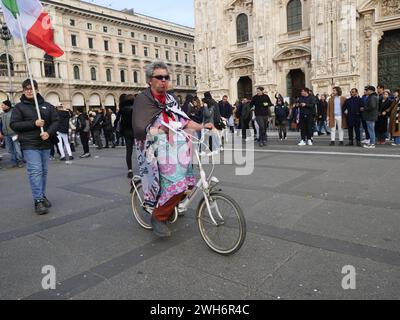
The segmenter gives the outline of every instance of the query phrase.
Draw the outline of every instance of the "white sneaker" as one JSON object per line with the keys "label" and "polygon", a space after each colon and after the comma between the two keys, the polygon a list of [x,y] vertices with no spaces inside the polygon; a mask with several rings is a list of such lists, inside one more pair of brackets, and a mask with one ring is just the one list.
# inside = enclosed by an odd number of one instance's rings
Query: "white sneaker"
{"label": "white sneaker", "polygon": [[398,144],[393,143],[390,145],[397,147],[395,146],[400,146],[400,144]]}
{"label": "white sneaker", "polygon": [[313,142],[310,140],[308,140],[307,145],[309,146],[313,146]]}
{"label": "white sneaker", "polygon": [[305,141],[303,140],[297,145],[300,146],[306,146],[307,145]]}
{"label": "white sneaker", "polygon": [[375,145],[368,144],[363,146],[365,147],[363,148],[370,149],[375,149],[376,148]]}
{"label": "white sneaker", "polygon": [[366,139],[362,141],[362,144],[365,144],[369,145],[370,144],[370,140]]}

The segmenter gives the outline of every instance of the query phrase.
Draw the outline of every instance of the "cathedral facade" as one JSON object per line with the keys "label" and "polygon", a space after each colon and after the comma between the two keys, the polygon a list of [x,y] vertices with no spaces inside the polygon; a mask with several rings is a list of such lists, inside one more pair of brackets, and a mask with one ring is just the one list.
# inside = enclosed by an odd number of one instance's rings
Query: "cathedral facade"
{"label": "cathedral facade", "polygon": [[400,88],[400,0],[217,0],[195,0],[196,22],[195,41],[196,49],[198,93],[210,91],[218,98],[227,94],[232,101],[253,95],[257,86],[262,86],[272,95],[278,92],[287,97],[294,97],[300,94],[301,88],[306,86],[318,93],[331,93],[333,86],[341,86],[345,95],[354,87],[362,90],[368,84],[376,85],[381,84],[392,90]]}

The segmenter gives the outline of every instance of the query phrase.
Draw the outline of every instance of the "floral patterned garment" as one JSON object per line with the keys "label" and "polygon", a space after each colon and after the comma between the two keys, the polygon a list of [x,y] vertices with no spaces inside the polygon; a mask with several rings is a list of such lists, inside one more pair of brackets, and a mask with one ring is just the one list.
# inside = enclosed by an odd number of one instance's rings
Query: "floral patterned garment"
{"label": "floral patterned garment", "polygon": [[[193,174],[192,157],[193,153],[192,144],[180,135],[174,134],[171,140],[168,134],[160,134],[153,136],[148,133],[146,141],[141,141],[135,140],[136,144],[139,168],[140,175],[142,179],[145,203],[150,206],[155,207],[161,207],[173,197],[183,193],[192,187],[196,185],[196,179]],[[160,115],[153,124],[151,128],[162,128],[162,115]],[[176,116],[182,124],[184,129],[189,121],[183,118]]]}

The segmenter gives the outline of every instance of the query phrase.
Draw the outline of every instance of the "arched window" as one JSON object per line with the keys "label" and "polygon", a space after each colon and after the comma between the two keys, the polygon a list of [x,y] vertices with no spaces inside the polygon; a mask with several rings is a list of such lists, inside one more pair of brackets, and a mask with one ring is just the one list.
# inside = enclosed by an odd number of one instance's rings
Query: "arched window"
{"label": "arched window", "polygon": [[80,70],[78,66],[74,66],[73,73],[74,71],[74,79],[76,80],[80,80]]}
{"label": "arched window", "polygon": [[44,57],[44,63],[45,77],[50,78],[55,78],[55,69],[54,58],[46,54]]}
{"label": "arched window", "polygon": [[[7,55],[6,54],[2,54],[0,57],[0,76],[8,76],[7,57]],[[10,64],[11,75],[14,75],[14,65],[12,56],[8,55]]]}
{"label": "arched window", "polygon": [[110,69],[106,69],[106,78],[107,82],[111,82],[112,80],[111,70]]}
{"label": "arched window", "polygon": [[237,42],[240,43],[249,41],[249,33],[248,22],[248,18],[246,14],[240,14],[237,18],[236,25],[237,23]]}
{"label": "arched window", "polygon": [[137,70],[136,72],[135,70],[133,74],[134,82],[134,83],[138,83],[139,82],[139,78]]}
{"label": "arched window", "polygon": [[125,71],[123,70],[121,70],[120,73],[121,82],[124,83],[125,81]]}
{"label": "arched window", "polygon": [[91,79],[92,81],[96,81],[97,80],[96,69],[97,68],[92,67],[90,70],[91,75]]}
{"label": "arched window", "polygon": [[288,32],[298,31],[302,29],[302,7],[301,0],[290,0],[287,6],[287,26]]}

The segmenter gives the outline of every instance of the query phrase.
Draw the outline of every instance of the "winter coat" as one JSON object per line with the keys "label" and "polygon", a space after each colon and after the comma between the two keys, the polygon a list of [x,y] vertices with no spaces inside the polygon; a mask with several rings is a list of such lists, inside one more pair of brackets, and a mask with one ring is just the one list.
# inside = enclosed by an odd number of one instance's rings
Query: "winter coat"
{"label": "winter coat", "polygon": [[21,147],[22,150],[44,150],[51,149],[53,145],[52,139],[55,137],[58,127],[59,122],[58,118],[58,114],[54,106],[46,102],[39,93],[37,96],[41,117],[45,122],[44,131],[50,135],[50,139],[45,141],[40,137],[41,131],[39,127],[36,127],[35,123],[38,119],[38,117],[34,101],[27,99],[24,94],[21,98],[21,102],[16,105],[11,118],[10,125],[13,130],[18,134]]}
{"label": "winter coat", "polygon": [[57,131],[64,134],[68,134],[69,130],[70,113],[68,111],[64,111],[60,110],[62,111],[58,111],[58,115],[59,119],[58,127]]}
{"label": "winter coat", "polygon": [[393,101],[390,111],[390,130],[391,134],[395,137],[400,137],[400,99],[396,99],[398,100]]}
{"label": "winter coat", "polygon": [[[329,119],[329,128],[334,128],[336,123],[335,118],[335,105],[334,100],[335,102],[335,97],[331,97],[329,100],[328,105],[328,109],[327,116]],[[342,121],[342,128],[345,129],[348,127],[347,124],[347,119],[344,112],[344,106],[346,101],[346,97],[341,96],[340,98],[340,102]]]}
{"label": "winter coat", "polygon": [[271,116],[271,112],[270,107],[274,106],[273,105],[269,96],[264,94],[260,96],[257,95],[253,97],[251,102],[250,105],[255,108],[255,116],[266,116],[270,117]]}
{"label": "winter coat", "polygon": [[310,95],[311,96],[305,97],[300,97],[298,103],[301,104],[306,104],[306,106],[304,106],[300,107],[300,117],[303,117],[308,116],[306,117],[313,116],[315,113],[315,108],[316,102],[315,104],[316,99],[315,97]]}
{"label": "winter coat", "polygon": [[376,122],[378,119],[379,100],[377,95],[378,94],[374,93],[368,97],[368,101],[366,105],[362,114],[363,120]]}
{"label": "winter coat", "polygon": [[7,111],[0,114],[0,120],[2,124],[2,130],[1,130],[5,136],[14,136],[17,134],[12,129],[10,126],[10,122],[13,110],[13,108]]}

